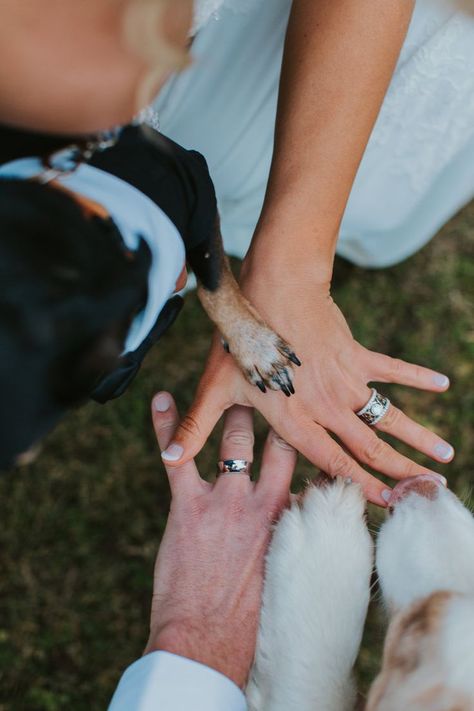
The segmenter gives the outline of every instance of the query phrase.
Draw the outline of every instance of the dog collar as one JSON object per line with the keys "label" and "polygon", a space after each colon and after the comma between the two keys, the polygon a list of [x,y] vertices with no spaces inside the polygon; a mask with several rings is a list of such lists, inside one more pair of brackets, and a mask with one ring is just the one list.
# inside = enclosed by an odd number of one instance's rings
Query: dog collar
{"label": "dog collar", "polygon": [[184,245],[178,230],[162,209],[147,196],[130,184],[118,177],[86,163],[70,163],[74,160],[65,153],[62,158],[63,162],[46,169],[39,157],[34,157],[15,160],[0,167],[0,179],[37,179],[44,183],[53,181],[60,187],[85,200],[90,207],[92,203],[103,208],[117,226],[126,247],[133,252],[137,250],[142,238],[147,244],[151,253],[152,261],[148,279],[148,296],[146,306],[133,320],[125,341],[124,354],[136,351],[150,334],[168,300],[173,293],[176,282],[181,273],[186,259]]}

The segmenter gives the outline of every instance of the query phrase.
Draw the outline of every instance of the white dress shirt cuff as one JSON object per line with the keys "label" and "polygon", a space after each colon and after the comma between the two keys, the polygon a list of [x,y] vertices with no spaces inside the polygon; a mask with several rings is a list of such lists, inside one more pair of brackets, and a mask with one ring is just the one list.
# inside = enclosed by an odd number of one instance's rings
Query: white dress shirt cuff
{"label": "white dress shirt cuff", "polygon": [[108,711],[247,711],[247,706],[244,694],[230,679],[216,671],[192,660],[163,651],[157,651],[146,655],[128,667],[121,679],[110,704]]}

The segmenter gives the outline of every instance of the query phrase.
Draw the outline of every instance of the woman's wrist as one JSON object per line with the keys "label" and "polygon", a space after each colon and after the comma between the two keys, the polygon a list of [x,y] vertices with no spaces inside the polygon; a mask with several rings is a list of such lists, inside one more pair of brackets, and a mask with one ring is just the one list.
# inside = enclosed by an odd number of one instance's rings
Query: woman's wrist
{"label": "woman's wrist", "polygon": [[284,244],[271,245],[272,234],[260,241],[255,240],[252,244],[242,263],[239,280],[245,294],[259,285],[264,285],[267,290],[288,288],[293,291],[301,289],[306,290],[309,294],[314,289],[321,293],[329,293],[332,278],[334,257],[330,255],[320,255],[317,250],[313,250],[309,247],[300,249],[289,240]]}
{"label": "woman's wrist", "polygon": [[279,202],[270,209],[264,209],[249,249],[243,261],[241,273],[242,285],[256,278],[260,279],[265,275],[265,281],[270,286],[281,287],[283,279],[286,285],[328,288],[332,278],[334,259],[339,226],[338,221],[331,221],[331,225],[312,218],[310,214],[287,210],[282,212]]}

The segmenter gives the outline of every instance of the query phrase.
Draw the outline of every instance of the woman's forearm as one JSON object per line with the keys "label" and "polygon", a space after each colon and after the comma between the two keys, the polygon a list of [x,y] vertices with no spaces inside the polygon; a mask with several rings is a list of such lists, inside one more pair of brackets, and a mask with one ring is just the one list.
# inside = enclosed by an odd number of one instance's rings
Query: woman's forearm
{"label": "woman's forearm", "polygon": [[330,281],[339,226],[357,170],[395,67],[412,15],[415,0],[294,0],[288,29],[282,73],[273,162],[263,211],[247,260],[246,268],[264,259],[269,270],[291,264],[305,270],[308,276],[325,281]]}

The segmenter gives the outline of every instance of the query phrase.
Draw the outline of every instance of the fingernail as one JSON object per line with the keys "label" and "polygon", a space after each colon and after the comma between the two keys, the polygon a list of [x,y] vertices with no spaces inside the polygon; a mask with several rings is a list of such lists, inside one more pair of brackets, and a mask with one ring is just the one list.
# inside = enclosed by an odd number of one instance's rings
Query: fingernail
{"label": "fingernail", "polygon": [[393,492],[389,489],[384,489],[381,493],[381,498],[386,502],[388,502],[390,500],[392,493]]}
{"label": "fingernail", "polygon": [[443,442],[439,442],[434,448],[434,453],[441,459],[446,461],[452,458],[454,454],[454,450],[452,446]]}
{"label": "fingernail", "polygon": [[161,413],[165,412],[170,408],[171,402],[169,396],[163,393],[156,396],[153,402],[154,408],[157,412],[161,412]]}
{"label": "fingernail", "polygon": [[443,485],[443,486],[447,487],[447,479],[443,476],[435,472],[430,472],[430,474],[438,479]]}
{"label": "fingernail", "polygon": [[184,451],[183,447],[177,444],[173,443],[166,450],[161,453],[161,456],[164,461],[168,461],[172,462],[177,461],[182,457]]}
{"label": "fingernail", "polygon": [[450,382],[449,378],[445,375],[441,374],[437,374],[433,377],[433,381],[436,386],[440,387],[445,388],[449,386]]}

